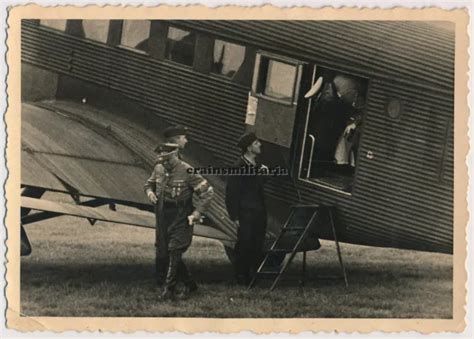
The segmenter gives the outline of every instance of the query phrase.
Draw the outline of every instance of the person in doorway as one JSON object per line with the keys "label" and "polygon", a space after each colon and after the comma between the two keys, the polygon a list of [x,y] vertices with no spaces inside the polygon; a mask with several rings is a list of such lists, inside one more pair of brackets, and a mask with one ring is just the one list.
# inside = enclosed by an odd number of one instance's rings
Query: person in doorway
{"label": "person in doorway", "polygon": [[353,170],[355,167],[355,160],[357,156],[357,153],[360,135],[360,126],[362,118],[362,115],[356,113],[347,120],[346,126],[338,141],[334,156],[335,161],[336,165],[343,166],[347,166]]}
{"label": "person in doorway", "polygon": [[[168,264],[164,290],[160,298],[165,300],[174,298],[178,281],[184,282],[184,294],[186,295],[196,290],[197,286],[182,260],[182,256],[191,244],[193,232],[193,223],[201,219],[202,213],[206,211],[213,197],[213,189],[201,175],[194,174],[190,165],[178,158],[179,145],[166,143],[158,146],[156,150],[158,156],[156,165],[150,177],[143,188],[150,202],[158,206],[156,213],[158,233],[157,258],[168,258]],[[193,207],[193,193],[196,197]]]}
{"label": "person in doorway", "polygon": [[226,206],[230,219],[237,225],[237,240],[235,248],[235,270],[237,283],[241,285],[248,285],[263,259],[263,246],[267,223],[267,217],[264,196],[264,177],[256,173],[265,167],[257,162],[257,157],[261,152],[261,143],[254,133],[246,133],[240,139],[238,143],[242,154],[233,165],[234,168],[242,168],[255,169],[254,173],[250,175],[241,175],[229,176],[226,187]]}
{"label": "person in doorway", "polygon": [[357,149],[360,131],[361,113],[361,107],[364,101],[363,96],[363,87],[360,81],[355,77],[343,74],[328,73],[320,77],[305,95],[307,99],[313,98],[314,102],[311,108],[311,115],[308,124],[308,133],[318,136],[318,142],[314,150],[314,160],[318,165],[312,167],[314,176],[329,176],[333,173],[337,172],[343,167],[347,167],[352,170],[355,164],[354,160]]}

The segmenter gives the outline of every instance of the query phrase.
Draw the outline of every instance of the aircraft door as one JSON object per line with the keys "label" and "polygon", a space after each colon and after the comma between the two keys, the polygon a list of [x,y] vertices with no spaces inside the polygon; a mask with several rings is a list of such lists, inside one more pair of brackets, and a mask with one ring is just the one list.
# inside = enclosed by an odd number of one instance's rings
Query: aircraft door
{"label": "aircraft door", "polygon": [[288,152],[292,144],[294,136],[295,121],[298,105],[301,83],[307,64],[297,60],[263,52],[257,53],[252,86],[252,90],[249,95],[246,120],[246,124],[254,130],[260,139],[280,147],[287,148]]}

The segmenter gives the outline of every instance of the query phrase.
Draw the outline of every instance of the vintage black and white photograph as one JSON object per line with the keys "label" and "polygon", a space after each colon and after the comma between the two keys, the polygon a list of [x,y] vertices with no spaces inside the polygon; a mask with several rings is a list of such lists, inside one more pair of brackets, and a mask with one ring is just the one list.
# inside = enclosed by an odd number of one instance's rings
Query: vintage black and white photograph
{"label": "vintage black and white photograph", "polygon": [[[19,233],[19,305],[21,317],[107,317],[284,319],[386,319],[453,320],[464,304],[464,290],[454,290],[455,245],[465,248],[464,238],[456,245],[455,228],[464,233],[465,221],[455,225],[455,100],[457,21],[445,11],[391,18],[309,19],[193,19],[175,16],[155,19],[158,10],[142,17],[108,16],[106,10],[96,17],[30,15],[21,18],[21,93],[19,158],[17,191],[20,197],[18,224],[7,226]],[[456,292],[461,294],[461,304],[455,302]]]}

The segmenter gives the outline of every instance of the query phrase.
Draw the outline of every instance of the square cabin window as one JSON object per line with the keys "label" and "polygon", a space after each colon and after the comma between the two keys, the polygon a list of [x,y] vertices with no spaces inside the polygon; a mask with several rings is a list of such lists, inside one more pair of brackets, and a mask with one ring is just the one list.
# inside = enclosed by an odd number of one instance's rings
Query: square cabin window
{"label": "square cabin window", "polygon": [[40,25],[43,26],[51,28],[57,30],[65,32],[66,30],[67,20],[40,20]]}
{"label": "square cabin window", "polygon": [[149,51],[148,43],[150,34],[150,30],[151,22],[148,20],[124,20],[123,22],[121,40],[120,45],[124,46],[139,50],[145,52]]}
{"label": "square cabin window", "polygon": [[188,31],[173,27],[169,27],[168,31],[165,54],[166,58],[172,61],[189,66],[193,66],[194,58],[194,54],[196,42],[196,33]]}
{"label": "square cabin window", "polygon": [[295,79],[297,72],[297,67],[293,65],[274,60],[268,60],[268,65],[266,74],[265,85],[263,90],[263,94],[267,96],[286,101],[292,101],[295,85]]}
{"label": "square cabin window", "polygon": [[245,56],[245,47],[237,44],[227,42],[222,40],[216,39],[214,44],[214,48],[213,61],[211,72],[225,76],[231,78],[238,72],[243,63]]}
{"label": "square cabin window", "polygon": [[85,38],[88,39],[104,43],[107,43],[109,28],[109,20],[83,20],[82,22],[84,33]]}

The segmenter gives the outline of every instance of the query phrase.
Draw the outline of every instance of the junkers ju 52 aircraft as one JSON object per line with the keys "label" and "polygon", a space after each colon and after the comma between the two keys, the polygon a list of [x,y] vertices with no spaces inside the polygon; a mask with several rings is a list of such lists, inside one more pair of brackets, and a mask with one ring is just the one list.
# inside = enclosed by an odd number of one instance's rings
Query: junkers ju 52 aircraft
{"label": "junkers ju 52 aircraft", "polygon": [[[357,244],[449,253],[453,250],[454,25],[447,22],[382,21],[190,21],[136,20],[23,20],[22,27],[23,106],[22,111],[22,224],[26,229],[34,222],[64,214],[154,228],[154,214],[139,215],[112,210],[117,203],[152,211],[142,189],[154,162],[153,150],[164,128],[172,124],[189,126],[189,143],[183,155],[193,166],[228,166],[240,155],[235,142],[245,130],[254,130],[263,142],[262,162],[270,166],[279,165],[289,170],[290,176],[270,178],[266,186],[270,234],[278,234],[293,204],[333,206],[337,215],[336,229],[340,241]],[[224,208],[224,177],[210,176],[216,195],[206,223],[195,228],[196,234],[221,240],[230,249],[237,233]],[[69,193],[72,197],[71,203],[49,201],[41,198],[47,190]],[[322,225],[318,238],[333,239],[333,233]],[[109,203],[111,210],[93,208]]]}

